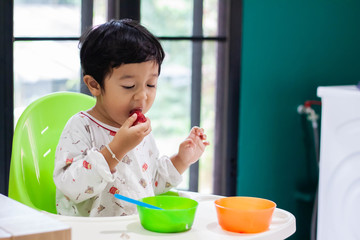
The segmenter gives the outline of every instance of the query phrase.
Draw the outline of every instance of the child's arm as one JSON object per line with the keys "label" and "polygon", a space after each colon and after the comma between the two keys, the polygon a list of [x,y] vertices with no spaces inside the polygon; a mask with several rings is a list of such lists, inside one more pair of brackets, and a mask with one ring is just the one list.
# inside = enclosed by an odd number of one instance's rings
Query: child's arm
{"label": "child's arm", "polygon": [[[55,158],[54,181],[57,187],[65,196],[73,201],[78,203],[94,197],[104,190],[108,183],[115,181],[113,173],[118,162],[112,156],[106,147],[102,146],[96,146],[100,140],[105,143],[109,136],[97,136],[89,126],[87,122],[80,117],[76,117],[69,121],[62,134],[56,151]],[[146,123],[141,123],[135,126],[131,126],[136,119],[133,115],[122,126],[109,144],[110,148],[115,155],[117,159],[122,159],[125,154],[140,143],[143,139],[151,130],[149,118]]]}
{"label": "child's arm", "polygon": [[197,161],[203,153],[205,149],[205,147],[209,145],[209,143],[206,139],[207,137],[202,128],[197,127],[193,127],[190,132],[189,136],[180,144],[178,154],[174,155],[171,159],[173,164],[181,175],[189,166]]}
{"label": "child's arm", "polygon": [[101,154],[95,146],[94,147],[93,139],[100,136],[93,136],[89,127],[90,126],[79,117],[75,117],[66,125],[62,134],[56,151],[55,158],[54,181],[57,188],[59,190],[70,200],[78,203],[91,198],[103,191],[109,181],[110,182],[115,180],[112,175],[106,162]]}
{"label": "child's arm", "polygon": [[[128,118],[121,127],[116,134],[113,139],[107,146],[111,149],[104,148],[100,151],[103,155],[107,162],[111,171],[115,171],[115,168],[118,163],[118,160],[122,159],[125,155],[127,153],[141,143],[145,136],[147,136],[151,131],[151,124],[150,119],[147,118],[147,121],[143,123],[140,123],[134,126],[133,125],[137,118],[137,114],[134,114]],[[114,154],[115,158],[111,155]]]}
{"label": "child's arm", "polygon": [[163,193],[178,185],[182,179],[181,174],[192,164],[198,160],[204,151],[206,146],[210,144],[206,139],[206,135],[204,134],[204,130],[198,127],[194,127],[191,131],[188,137],[180,144],[178,153],[169,159],[169,158],[165,156],[158,158],[157,148],[154,145],[153,147],[156,151],[157,166],[154,175],[154,189],[155,195]]}

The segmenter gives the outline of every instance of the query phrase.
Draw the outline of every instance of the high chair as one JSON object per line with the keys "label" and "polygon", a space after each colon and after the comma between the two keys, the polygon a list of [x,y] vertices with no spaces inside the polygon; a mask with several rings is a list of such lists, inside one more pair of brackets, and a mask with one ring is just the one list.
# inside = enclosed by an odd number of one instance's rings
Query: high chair
{"label": "high chair", "polygon": [[89,96],[81,93],[67,92],[56,92],[42,97],[31,103],[25,110],[20,117],[16,125],[13,138],[9,183],[9,197],[35,209],[42,210],[52,213],[56,213],[55,196],[56,189],[53,180],[54,161],[56,148],[63,129],[70,117],[80,111],[86,110],[95,105],[95,98]]}

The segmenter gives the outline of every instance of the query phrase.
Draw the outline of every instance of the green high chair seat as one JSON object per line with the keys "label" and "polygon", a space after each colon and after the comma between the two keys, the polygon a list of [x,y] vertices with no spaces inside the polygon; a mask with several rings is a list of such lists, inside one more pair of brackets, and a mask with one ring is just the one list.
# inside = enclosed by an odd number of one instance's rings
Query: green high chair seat
{"label": "green high chair seat", "polygon": [[58,92],[47,95],[36,100],[27,107],[18,120],[14,133],[13,140],[9,182],[9,197],[35,209],[42,210],[52,213],[56,213],[56,189],[53,180],[54,161],[56,148],[61,134],[64,127],[69,118],[78,112],[91,108],[95,103],[95,98],[84,94],[71,92]]}

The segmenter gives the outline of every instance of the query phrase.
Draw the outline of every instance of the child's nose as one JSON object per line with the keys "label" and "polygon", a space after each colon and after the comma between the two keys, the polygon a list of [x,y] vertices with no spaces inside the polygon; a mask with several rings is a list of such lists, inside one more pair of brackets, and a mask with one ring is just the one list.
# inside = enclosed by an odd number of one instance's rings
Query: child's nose
{"label": "child's nose", "polygon": [[136,93],[134,98],[136,99],[134,100],[143,100],[147,98],[147,93],[145,89],[139,89]]}

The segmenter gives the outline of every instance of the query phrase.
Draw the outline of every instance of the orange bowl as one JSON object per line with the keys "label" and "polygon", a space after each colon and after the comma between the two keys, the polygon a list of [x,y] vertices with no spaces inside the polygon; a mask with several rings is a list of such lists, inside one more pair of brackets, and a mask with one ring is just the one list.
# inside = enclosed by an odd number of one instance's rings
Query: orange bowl
{"label": "orange bowl", "polygon": [[215,201],[215,205],[219,224],[223,229],[228,231],[242,233],[259,233],[268,230],[270,225],[273,213],[277,205],[272,201],[266,199],[251,197],[226,197],[224,198],[218,199]]}

